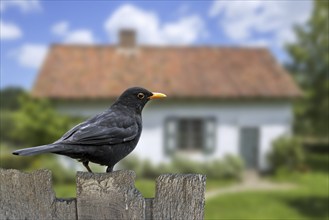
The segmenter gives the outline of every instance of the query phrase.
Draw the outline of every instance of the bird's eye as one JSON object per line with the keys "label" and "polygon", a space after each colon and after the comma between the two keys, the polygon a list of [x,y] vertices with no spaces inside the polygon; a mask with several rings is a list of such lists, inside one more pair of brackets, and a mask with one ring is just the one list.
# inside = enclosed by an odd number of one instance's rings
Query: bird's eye
{"label": "bird's eye", "polygon": [[137,97],[140,99],[143,99],[145,95],[142,93],[138,93]]}

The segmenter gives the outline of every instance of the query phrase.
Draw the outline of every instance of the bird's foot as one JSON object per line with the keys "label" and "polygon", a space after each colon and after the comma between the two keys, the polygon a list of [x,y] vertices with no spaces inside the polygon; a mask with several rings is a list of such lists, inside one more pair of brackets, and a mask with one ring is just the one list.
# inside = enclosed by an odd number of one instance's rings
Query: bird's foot
{"label": "bird's foot", "polygon": [[107,173],[113,172],[113,167],[115,166],[108,166],[106,170],[106,174]]}
{"label": "bird's foot", "polygon": [[83,161],[83,165],[85,166],[88,171],[88,172],[93,173],[88,164],[89,164],[89,161]]}

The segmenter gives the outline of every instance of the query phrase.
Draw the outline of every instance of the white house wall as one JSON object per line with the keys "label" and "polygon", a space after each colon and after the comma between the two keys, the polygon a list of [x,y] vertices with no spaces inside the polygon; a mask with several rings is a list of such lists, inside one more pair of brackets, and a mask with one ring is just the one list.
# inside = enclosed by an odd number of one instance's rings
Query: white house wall
{"label": "white house wall", "polygon": [[[272,141],[281,135],[291,133],[292,113],[291,103],[287,101],[277,101],[273,102],[267,101],[249,102],[245,101],[241,102],[181,102],[172,102],[164,100],[156,100],[146,106],[143,112],[143,131],[139,143],[134,152],[139,158],[148,159],[154,163],[166,162],[171,159],[164,154],[164,129],[163,131],[165,119],[171,116],[194,117],[207,117],[211,116],[215,118],[217,123],[216,132],[216,150],[210,155],[206,156],[202,154],[189,154],[188,156],[197,160],[206,160],[224,157],[226,154],[239,155],[239,132],[242,127],[258,127],[260,132],[259,148],[259,165],[261,169],[265,169],[269,166],[266,160],[266,156],[270,150]],[[104,111],[111,103],[97,102],[91,104],[87,102],[75,103],[67,103],[58,104],[58,109],[63,112],[76,115],[78,114],[86,116],[90,116]]]}

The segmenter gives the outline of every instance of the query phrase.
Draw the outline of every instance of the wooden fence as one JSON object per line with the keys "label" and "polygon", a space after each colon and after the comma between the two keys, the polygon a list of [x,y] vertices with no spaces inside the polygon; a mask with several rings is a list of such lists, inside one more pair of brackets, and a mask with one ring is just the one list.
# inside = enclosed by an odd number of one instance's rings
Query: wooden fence
{"label": "wooden fence", "polygon": [[136,174],[132,171],[117,171],[110,173],[94,173],[78,172],[76,177],[77,197],[70,199],[62,199],[56,198],[52,185],[52,176],[50,170],[38,170],[32,173],[24,173],[17,170],[12,170],[0,169],[0,219],[86,219],[90,220],[95,219],[195,219],[203,219],[205,201],[204,196],[206,179],[204,175],[196,174],[165,174],[158,177],[156,181],[156,191],[155,198],[144,198],[134,185]]}

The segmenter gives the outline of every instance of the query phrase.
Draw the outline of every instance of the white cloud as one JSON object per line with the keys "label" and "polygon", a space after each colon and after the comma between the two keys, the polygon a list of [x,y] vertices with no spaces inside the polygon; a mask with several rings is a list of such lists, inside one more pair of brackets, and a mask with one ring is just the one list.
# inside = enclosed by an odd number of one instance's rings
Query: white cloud
{"label": "white cloud", "polygon": [[62,21],[58,23],[57,23],[51,28],[51,32],[55,34],[60,36],[64,35],[68,32],[69,24],[67,21]]}
{"label": "white cloud", "polygon": [[[268,44],[274,44],[277,46],[281,46],[285,43],[289,42],[293,42],[295,38],[293,30],[293,26],[297,24],[302,24],[306,22],[310,16],[312,11],[312,3],[310,0],[306,1],[301,1],[297,3],[293,1],[266,1],[257,0],[253,1],[215,1],[209,11],[209,17],[218,17],[220,27],[229,38],[238,43],[246,43],[254,41],[256,36],[263,44],[266,40]],[[268,38],[269,34],[274,37]],[[262,39],[258,38],[263,35]]]}
{"label": "white cloud", "polygon": [[69,22],[65,21],[60,21],[62,22],[57,23],[51,28],[51,32],[58,36],[63,37],[63,43],[70,44],[92,44],[96,41],[93,34],[91,30],[86,29],[82,29],[70,30],[69,26]]}
{"label": "white cloud", "polygon": [[15,59],[16,59],[19,64],[24,67],[35,68],[39,68],[43,62],[48,50],[48,47],[44,45],[40,44],[25,44],[19,48],[12,51],[11,51],[9,55]]}
{"label": "white cloud", "polygon": [[4,11],[11,7],[14,8],[14,7],[18,8],[23,12],[28,12],[37,11],[41,10],[41,6],[39,0],[4,0],[0,2],[0,11]]}
{"label": "white cloud", "polygon": [[184,17],[177,21],[178,22],[169,23],[164,25],[162,31],[164,41],[173,44],[188,44],[196,41],[202,34],[204,27],[203,21],[197,16],[190,16],[188,17]]}
{"label": "white cloud", "polygon": [[90,30],[84,29],[81,29],[73,31],[70,32],[65,36],[64,43],[71,44],[93,44],[95,41],[93,35],[93,34]]}
{"label": "white cloud", "polygon": [[138,8],[129,4],[125,4],[118,8],[105,22],[104,27],[111,40],[116,42],[118,33],[120,29],[127,28],[136,30],[138,35],[138,42],[144,44],[152,44],[165,45],[169,44],[182,45],[189,44],[195,42],[199,37],[203,36],[204,30],[204,24],[202,19],[196,15],[192,15],[181,18],[174,22],[170,22],[161,24],[159,19],[156,13]]}
{"label": "white cloud", "polygon": [[12,23],[8,23],[1,20],[0,21],[0,39],[3,40],[11,40],[19,38],[22,36],[22,32],[20,28],[16,25]]}

